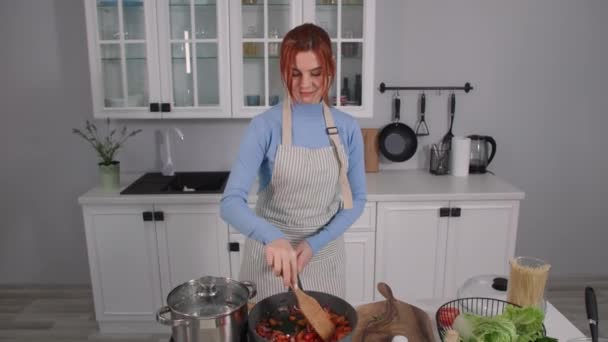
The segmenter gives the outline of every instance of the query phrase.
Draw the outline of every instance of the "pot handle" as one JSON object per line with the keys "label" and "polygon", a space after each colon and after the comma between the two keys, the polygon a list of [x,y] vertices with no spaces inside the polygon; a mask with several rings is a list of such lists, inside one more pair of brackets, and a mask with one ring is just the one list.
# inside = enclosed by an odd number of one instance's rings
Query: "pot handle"
{"label": "pot handle", "polygon": [[249,299],[251,299],[256,296],[257,292],[257,288],[255,283],[254,282],[246,281],[241,281],[241,285],[242,284],[248,288],[249,292]]}
{"label": "pot handle", "polygon": [[156,314],[156,318],[157,322],[161,323],[161,324],[170,326],[175,327],[179,326],[188,325],[188,321],[184,319],[176,319],[176,320],[163,316],[165,315],[170,312],[171,312],[171,310],[168,306],[164,306],[158,310]]}

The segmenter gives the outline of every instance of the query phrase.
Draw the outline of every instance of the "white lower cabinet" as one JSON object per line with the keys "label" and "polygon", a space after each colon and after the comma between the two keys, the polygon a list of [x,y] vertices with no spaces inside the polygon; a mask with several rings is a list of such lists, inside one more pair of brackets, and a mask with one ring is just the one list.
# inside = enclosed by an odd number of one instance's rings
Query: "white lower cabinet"
{"label": "white lower cabinet", "polygon": [[86,207],[84,212],[86,235],[95,306],[96,320],[101,321],[149,321],[161,304],[160,275],[159,271],[155,229],[153,221],[143,221],[142,213],[152,213],[152,206],[137,205]]}
{"label": "white lower cabinet", "polygon": [[227,225],[219,218],[219,205],[152,205],[120,205],[84,206],[85,227],[96,316],[101,332],[136,332],[165,331],[166,327],[159,325],[154,319],[156,311],[165,303],[168,292],[176,286],[188,280],[207,275],[228,276],[229,265],[227,245],[228,239]]}
{"label": "white lower cabinet", "polygon": [[247,238],[243,235],[238,233],[230,233],[230,240],[230,274],[231,278],[238,280],[241,266],[243,259],[244,244]]}
{"label": "white lower cabinet", "polygon": [[[378,214],[376,256],[376,282],[383,281],[391,286],[396,297],[402,300],[409,301],[434,297],[455,298],[457,290],[469,277],[482,274],[508,274],[508,260],[514,255],[519,207],[519,201],[447,201],[445,202],[387,202],[378,204]],[[375,299],[380,300],[380,295],[376,292]]]}
{"label": "white lower cabinet", "polygon": [[155,212],[163,212],[164,220],[156,222],[158,246],[163,298],[175,287],[189,280],[199,278],[206,275],[229,277],[228,233],[227,224],[222,221],[219,215],[219,205],[155,205]]}
{"label": "white lower cabinet", "polygon": [[[439,212],[440,208],[449,206],[447,202],[393,202],[379,203],[377,209],[378,213],[377,218],[375,278],[376,282],[384,282],[391,286],[394,294],[399,299],[407,302],[416,299],[440,296],[443,290],[443,272],[445,256],[445,247],[447,236],[447,218],[440,217]],[[374,290],[375,300],[382,300],[381,294]]]}
{"label": "white lower cabinet", "polygon": [[355,306],[373,301],[374,285],[374,266],[375,232],[350,232],[344,234],[346,261],[346,300],[350,303]]}
{"label": "white lower cabinet", "polygon": [[445,271],[445,277],[444,296],[448,298],[455,298],[457,289],[470,277],[483,274],[501,274],[508,275],[509,269],[508,259],[514,257],[519,206],[519,201],[454,201],[450,203],[451,207],[460,209],[460,217],[451,217],[449,221],[447,252]]}
{"label": "white lower cabinet", "polygon": [[[219,204],[153,204],[84,204],[83,209],[96,316],[101,332],[136,332],[167,331],[154,318],[156,310],[162,306],[169,291],[184,282],[205,275],[226,276],[238,279],[243,256],[245,237],[222,221],[219,215]],[[375,289],[377,282],[385,282],[391,286],[396,297],[407,302],[425,298],[438,297],[454,298],[457,289],[467,278],[481,274],[508,274],[508,259],[514,255],[519,207],[519,200],[493,201],[445,201],[390,202],[368,202],[361,217],[344,233],[346,257],[346,300],[355,306],[382,299]]]}

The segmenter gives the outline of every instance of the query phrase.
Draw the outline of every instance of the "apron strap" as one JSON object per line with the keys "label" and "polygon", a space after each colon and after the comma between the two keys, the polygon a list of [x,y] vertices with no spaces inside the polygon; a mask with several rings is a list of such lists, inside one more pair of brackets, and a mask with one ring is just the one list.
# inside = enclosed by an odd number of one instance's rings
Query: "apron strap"
{"label": "apron strap", "polygon": [[292,115],[290,95],[287,91],[284,96],[282,116],[282,145],[292,145]]}
{"label": "apron strap", "polygon": [[343,206],[345,209],[349,209],[353,208],[352,193],[348,179],[346,169],[346,162],[343,156],[340,152],[339,146],[341,146],[338,129],[335,124],[329,108],[325,102],[322,102],[323,106],[323,111],[326,127],[326,131],[333,146],[339,162],[339,170],[340,174],[339,176],[343,201]]}
{"label": "apron strap", "polygon": [[[339,177],[341,188],[343,203],[343,207],[350,210],[353,206],[352,193],[347,175],[346,162],[343,156],[339,151],[339,146],[341,146],[338,130],[335,124],[329,108],[325,102],[322,102],[323,106],[323,115],[325,120],[326,130],[339,162]],[[287,93],[283,102],[282,123],[282,145],[292,145],[292,119],[291,100],[289,94]]]}

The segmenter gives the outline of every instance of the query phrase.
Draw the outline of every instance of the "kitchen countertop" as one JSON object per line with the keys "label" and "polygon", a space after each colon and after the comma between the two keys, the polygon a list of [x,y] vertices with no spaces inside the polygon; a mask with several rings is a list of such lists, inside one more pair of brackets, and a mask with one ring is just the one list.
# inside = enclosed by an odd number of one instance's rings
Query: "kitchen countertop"
{"label": "kitchen countertop", "polygon": [[[366,174],[368,201],[420,201],[443,200],[522,200],[525,196],[524,192],[496,176],[489,174],[477,174],[466,177],[444,176],[431,175],[427,170],[389,170]],[[121,188],[116,191],[105,191],[98,187],[93,188],[78,198],[79,204],[131,204],[162,203],[177,203],[218,204],[222,194],[131,195],[120,195],[120,191],[138,178],[142,174],[122,174],[121,179]],[[249,202],[255,202],[256,198],[255,191],[249,197]],[[257,184],[252,188],[257,190]]]}

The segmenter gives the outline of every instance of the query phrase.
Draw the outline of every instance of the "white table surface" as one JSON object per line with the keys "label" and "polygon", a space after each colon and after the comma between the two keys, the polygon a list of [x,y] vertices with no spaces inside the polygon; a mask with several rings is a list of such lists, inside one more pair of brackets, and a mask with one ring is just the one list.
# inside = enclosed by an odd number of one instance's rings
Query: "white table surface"
{"label": "white table surface", "polygon": [[[547,310],[544,323],[548,336],[556,338],[561,342],[565,342],[572,338],[581,337],[585,335],[579,330],[560,312],[554,307],[551,303],[547,302]],[[438,308],[443,304],[450,300],[436,299],[429,299],[409,303],[418,307],[426,312],[432,320],[434,331],[437,341],[440,341],[437,334],[435,318],[435,314]]]}

